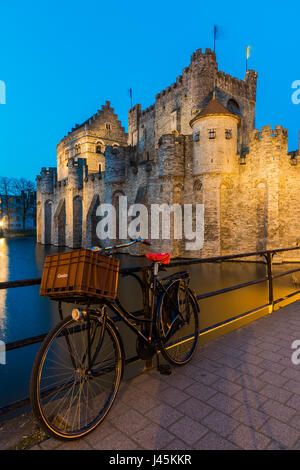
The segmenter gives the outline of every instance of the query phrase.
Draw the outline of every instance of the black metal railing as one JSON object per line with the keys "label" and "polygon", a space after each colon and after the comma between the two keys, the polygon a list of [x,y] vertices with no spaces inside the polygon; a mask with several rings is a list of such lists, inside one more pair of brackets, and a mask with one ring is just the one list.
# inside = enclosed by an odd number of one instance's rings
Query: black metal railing
{"label": "black metal railing", "polygon": [[[300,246],[295,247],[267,250],[213,257],[193,259],[186,259],[172,262],[166,267],[168,268],[198,264],[238,260],[251,257],[260,257],[264,258],[266,266],[266,276],[261,278],[245,282],[217,290],[197,295],[197,299],[200,300],[248,287],[257,284],[268,282],[268,303],[259,306],[252,310],[243,313],[220,322],[200,331],[200,334],[209,331],[255,312],[268,306],[272,312],[274,305],[285,299],[282,298],[274,299],[274,285],[273,280],[293,273],[300,272],[300,267],[279,273],[273,273],[273,259],[274,255],[291,251],[300,250]],[[131,275],[139,282],[145,299],[145,292],[148,287],[147,281],[148,277],[147,274],[150,270],[150,266],[136,266],[138,267],[120,268],[120,274],[123,276]],[[42,342],[47,334],[42,334],[36,336],[22,339],[6,344],[6,351],[10,351]],[[0,290],[14,288],[33,286],[41,284],[41,278],[30,279],[4,282],[0,282]],[[0,408],[0,416],[19,408],[29,405],[29,398],[24,399],[4,407]],[[132,363],[139,359],[137,355],[126,359],[125,363],[128,364]],[[296,290],[284,297],[291,298],[296,295],[300,294],[300,290]],[[142,273],[142,279],[138,277],[137,273]],[[133,312],[138,315],[144,311]]]}

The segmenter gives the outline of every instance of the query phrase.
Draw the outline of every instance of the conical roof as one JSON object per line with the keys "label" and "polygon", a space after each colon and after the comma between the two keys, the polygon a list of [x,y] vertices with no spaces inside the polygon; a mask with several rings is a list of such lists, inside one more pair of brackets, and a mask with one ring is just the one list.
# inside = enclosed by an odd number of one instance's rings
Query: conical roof
{"label": "conical roof", "polygon": [[203,110],[199,113],[191,120],[190,125],[195,121],[203,117],[215,115],[225,115],[237,118],[239,120],[240,120],[239,116],[235,114],[230,111],[225,107],[214,97],[213,97],[211,101],[203,108]]}

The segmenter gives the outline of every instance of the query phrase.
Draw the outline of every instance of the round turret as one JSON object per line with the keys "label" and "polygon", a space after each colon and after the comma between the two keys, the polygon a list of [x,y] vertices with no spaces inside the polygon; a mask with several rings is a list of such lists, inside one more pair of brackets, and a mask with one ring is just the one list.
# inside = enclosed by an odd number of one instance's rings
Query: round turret
{"label": "round turret", "polygon": [[240,121],[239,117],[231,112],[213,97],[206,107],[191,120],[190,124],[193,130],[193,175],[205,173],[231,173],[236,171],[237,167],[237,154],[238,128]]}

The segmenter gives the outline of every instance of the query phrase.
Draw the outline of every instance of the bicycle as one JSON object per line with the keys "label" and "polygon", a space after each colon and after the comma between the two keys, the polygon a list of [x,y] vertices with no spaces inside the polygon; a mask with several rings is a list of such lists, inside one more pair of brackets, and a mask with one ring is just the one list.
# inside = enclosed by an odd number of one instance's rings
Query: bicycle
{"label": "bicycle", "polygon": [[[158,372],[169,374],[170,370],[167,364],[176,366],[183,365],[190,361],[196,350],[199,330],[198,323],[199,308],[195,295],[189,286],[190,274],[186,272],[172,274],[162,279],[158,277],[159,270],[170,261],[170,254],[147,254],[147,258],[152,262],[148,287],[148,298],[149,316],[140,318],[128,311],[117,298],[114,302],[102,301],[94,308],[88,305],[85,309],[74,308],[71,315],[61,321],[48,333],[39,350],[35,360],[31,376],[30,393],[33,413],[44,429],[49,435],[62,439],[76,439],[86,435],[96,428],[104,419],[115,401],[124,369],[125,354],[122,339],[116,324],[108,314],[108,309],[118,316],[137,336],[137,354],[144,360],[156,355]],[[140,243],[151,244],[145,240],[137,239],[125,244],[102,248],[95,247],[92,249],[103,253],[110,254],[117,249]],[[159,351],[168,364],[159,363]],[[140,330],[136,324],[141,324]]]}

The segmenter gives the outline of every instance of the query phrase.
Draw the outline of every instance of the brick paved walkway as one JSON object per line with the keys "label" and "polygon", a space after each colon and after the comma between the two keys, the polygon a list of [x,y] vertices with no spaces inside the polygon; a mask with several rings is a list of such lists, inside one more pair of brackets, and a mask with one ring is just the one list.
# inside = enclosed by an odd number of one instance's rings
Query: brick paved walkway
{"label": "brick paved walkway", "polygon": [[73,443],[62,443],[51,438],[33,449],[162,449],[166,450],[203,449],[300,449],[300,365],[296,366],[291,363],[291,344],[293,340],[300,339],[300,301],[299,301],[216,340],[200,348],[191,363],[186,366],[175,369],[171,376],[163,376],[153,370],[124,383],[121,387],[118,398],[105,422],[86,438]]}

